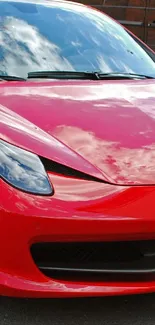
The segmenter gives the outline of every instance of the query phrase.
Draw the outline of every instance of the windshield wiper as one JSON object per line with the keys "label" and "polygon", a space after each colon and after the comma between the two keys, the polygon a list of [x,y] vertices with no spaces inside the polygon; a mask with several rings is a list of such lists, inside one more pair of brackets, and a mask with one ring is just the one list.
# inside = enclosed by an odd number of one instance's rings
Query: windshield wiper
{"label": "windshield wiper", "polygon": [[99,73],[98,75],[100,80],[101,79],[117,80],[126,79],[155,79],[155,77],[151,76],[138,74],[130,73],[125,73],[113,72],[111,73]]}
{"label": "windshield wiper", "polygon": [[3,80],[8,81],[26,81],[26,79],[21,77],[8,75],[0,75],[0,80],[3,81]]}
{"label": "windshield wiper", "polygon": [[37,71],[35,72],[29,72],[28,74],[28,78],[35,78],[60,79],[72,79],[92,80],[96,80],[100,79],[98,75],[98,73],[94,72],[86,72],[68,71]]}
{"label": "windshield wiper", "polygon": [[130,73],[124,73],[114,72],[110,73],[92,72],[88,72],[68,71],[35,71],[33,72],[29,72],[28,75],[28,79],[38,78],[53,79],[69,79],[95,80],[112,80],[131,79],[154,79],[154,77],[145,75],[134,74]]}

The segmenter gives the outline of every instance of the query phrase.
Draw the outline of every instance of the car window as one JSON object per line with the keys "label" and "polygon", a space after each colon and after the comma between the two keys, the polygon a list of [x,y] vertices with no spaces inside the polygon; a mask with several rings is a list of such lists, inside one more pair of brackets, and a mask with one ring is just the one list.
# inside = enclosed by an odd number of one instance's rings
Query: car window
{"label": "car window", "polygon": [[28,1],[24,2],[7,1],[0,0],[0,74],[11,74],[26,77],[28,72],[33,71],[48,70],[99,71],[105,73],[120,72],[141,74],[155,76],[155,63],[145,49],[134,40],[123,27],[104,14],[90,8],[81,5],[65,2],[46,1],[46,2],[39,1],[33,2]]}
{"label": "car window", "polygon": [[155,63],[155,53],[148,48],[143,42],[142,43],[140,39],[139,39],[131,33],[129,32],[128,31],[129,34],[137,43],[138,44],[141,46],[152,59]]}

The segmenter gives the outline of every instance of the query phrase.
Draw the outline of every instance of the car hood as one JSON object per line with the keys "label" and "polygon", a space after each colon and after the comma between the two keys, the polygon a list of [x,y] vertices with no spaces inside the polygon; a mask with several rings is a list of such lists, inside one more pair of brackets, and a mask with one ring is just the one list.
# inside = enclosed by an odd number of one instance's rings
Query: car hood
{"label": "car hood", "polygon": [[55,161],[106,181],[117,184],[130,185],[155,184],[155,80],[150,80],[130,81],[55,81],[45,82],[41,81],[21,82],[0,82],[0,137],[9,142],[31,151],[39,155]]}

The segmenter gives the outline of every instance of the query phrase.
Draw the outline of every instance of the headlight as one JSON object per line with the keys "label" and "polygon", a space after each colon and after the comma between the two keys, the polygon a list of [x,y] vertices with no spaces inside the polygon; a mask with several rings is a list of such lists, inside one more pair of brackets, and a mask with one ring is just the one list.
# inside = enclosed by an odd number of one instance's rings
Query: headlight
{"label": "headlight", "polygon": [[49,182],[48,177],[45,170],[43,165],[38,156],[15,146],[11,145],[6,142],[0,140],[0,177],[13,186],[23,191],[35,194],[46,195],[50,195],[54,192]]}

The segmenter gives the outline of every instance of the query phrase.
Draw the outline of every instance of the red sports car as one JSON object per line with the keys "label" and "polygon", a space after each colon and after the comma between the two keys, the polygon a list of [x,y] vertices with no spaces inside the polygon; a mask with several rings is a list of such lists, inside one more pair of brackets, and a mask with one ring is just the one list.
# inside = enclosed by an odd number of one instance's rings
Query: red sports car
{"label": "red sports car", "polygon": [[142,293],[155,291],[155,53],[118,23],[99,11],[72,2],[35,0],[15,1],[0,0],[0,7],[0,235],[0,295],[27,297],[74,297]]}

